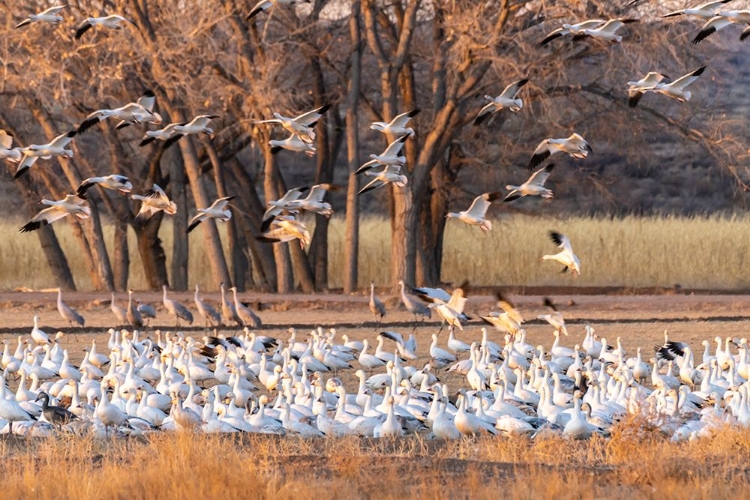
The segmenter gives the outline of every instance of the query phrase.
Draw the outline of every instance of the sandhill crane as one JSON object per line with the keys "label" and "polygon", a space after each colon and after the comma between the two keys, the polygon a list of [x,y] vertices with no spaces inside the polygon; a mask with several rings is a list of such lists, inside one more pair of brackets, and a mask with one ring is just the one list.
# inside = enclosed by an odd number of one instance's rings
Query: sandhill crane
{"label": "sandhill crane", "polygon": [[542,163],[545,159],[554,154],[561,152],[567,153],[572,157],[582,159],[587,157],[589,153],[593,153],[593,150],[581,135],[574,133],[569,137],[556,139],[552,138],[543,140],[537,147],[534,152],[527,167],[530,170]]}
{"label": "sandhill crane", "polygon": [[401,300],[409,313],[413,314],[416,322],[419,315],[422,319],[423,322],[425,318],[431,318],[431,309],[427,306],[406,293],[405,288],[405,284],[403,280],[399,280],[398,284],[400,287],[400,294]]}
{"label": "sandhill crane", "polygon": [[167,297],[167,285],[163,285],[163,303],[167,311],[175,317],[177,327],[179,327],[179,320],[182,319],[191,325],[193,321],[193,315],[185,306],[178,302]]}
{"label": "sandhill crane", "polygon": [[386,313],[385,305],[375,295],[375,287],[374,282],[371,282],[370,293],[369,308],[371,312],[375,317],[377,323],[376,328],[382,320]]}
{"label": "sandhill crane", "polygon": [[132,290],[128,290],[128,304],[126,314],[127,323],[134,327],[141,327],[144,325],[142,316],[138,309],[133,303]]}
{"label": "sandhill crane", "polygon": [[420,109],[415,109],[398,115],[389,122],[382,122],[376,121],[371,124],[370,129],[379,131],[385,134],[393,136],[414,135],[415,131],[411,128],[406,126],[410,120],[420,112]]}
{"label": "sandhill crane", "polygon": [[257,329],[262,328],[262,322],[259,316],[258,316],[251,310],[240,302],[237,296],[237,291],[236,287],[231,287],[229,290],[233,292],[235,311],[243,326],[249,326]]}
{"label": "sandhill crane", "polygon": [[143,318],[156,319],[156,311],[153,306],[143,303],[139,300],[137,300],[137,310]]}
{"label": "sandhill crane", "polygon": [[121,307],[116,304],[116,299],[113,291],[111,294],[111,301],[110,308],[115,317],[118,322],[118,325],[125,325],[129,323],[127,317],[127,310]]}
{"label": "sandhill crane", "polygon": [[511,192],[503,199],[503,202],[509,202],[525,196],[540,196],[547,199],[553,198],[553,192],[549,189],[545,188],[544,185],[549,177],[556,164],[551,163],[531,174],[530,178],[520,186],[510,185],[504,187]]}
{"label": "sandhill crane", "polygon": [[73,151],[67,147],[78,132],[74,129],[53,139],[50,143],[39,145],[33,144],[21,149],[20,152],[24,155],[17,168],[13,178],[18,178],[22,175],[32,166],[33,166],[39,157],[47,158],[54,157],[65,157],[69,158],[73,157]]}
{"label": "sandhill crane", "polygon": [[225,286],[223,282],[220,285],[222,314],[225,321],[228,326],[234,321],[238,326],[243,325],[239,317],[236,312],[234,304],[227,300],[225,292]]}
{"label": "sandhill crane", "polygon": [[580,260],[573,252],[571,243],[568,237],[560,233],[551,230],[550,234],[550,238],[558,247],[562,249],[559,253],[552,255],[545,255],[541,258],[544,260],[555,260],[565,265],[564,272],[570,269],[574,272],[574,274],[580,275]]}
{"label": "sandhill crane", "polygon": [[30,24],[34,22],[45,22],[53,24],[59,23],[64,19],[57,14],[68,6],[66,5],[60,5],[51,7],[39,13],[31,14],[24,20],[17,24],[14,28],[19,28]]}
{"label": "sandhill crane", "polygon": [[69,326],[73,327],[73,323],[77,324],[81,327],[85,327],[85,321],[83,317],[76,311],[68,305],[62,300],[61,288],[59,286],[57,289],[57,308],[60,316],[68,322]]}
{"label": "sandhill crane", "polygon": [[120,129],[135,123],[144,123],[161,124],[163,120],[160,114],[153,111],[156,99],[155,95],[152,90],[148,90],[135,102],[131,102],[119,108],[111,109],[99,109],[89,114],[82,123],[78,126],[77,131],[81,134],[108,118],[114,118],[120,120],[115,128]]}
{"label": "sandhill crane", "polygon": [[100,26],[105,28],[119,30],[128,23],[140,31],[138,27],[134,22],[119,15],[114,14],[103,17],[90,17],[86,19],[76,28],[75,39],[79,40],[84,33],[94,26]]}
{"label": "sandhill crane", "polygon": [[489,192],[476,197],[469,208],[464,211],[456,213],[448,213],[445,218],[456,218],[467,224],[479,227],[485,233],[491,231],[492,227],[492,223],[484,217],[492,202],[500,197],[503,194],[499,192]]}
{"label": "sandhill crane", "polygon": [[221,315],[212,306],[201,299],[199,295],[199,286],[197,283],[195,287],[194,301],[199,314],[204,318],[207,330],[211,325],[216,326],[221,326]]}
{"label": "sandhill crane", "polygon": [[295,135],[308,144],[314,142],[316,136],[313,128],[317,122],[321,119],[324,113],[331,107],[329,103],[326,105],[305,113],[293,118],[283,116],[275,111],[272,115],[276,118],[256,121],[255,123],[276,123],[281,125],[294,136]]}
{"label": "sandhill crane", "polygon": [[517,112],[521,110],[523,106],[523,100],[515,98],[519,91],[529,80],[525,78],[507,85],[502,93],[496,97],[485,95],[484,98],[490,102],[480,110],[474,121],[474,126],[478,126],[499,111],[506,108],[513,112]]}
{"label": "sandhill crane", "polygon": [[133,187],[128,178],[124,176],[116,174],[98,177],[93,177],[85,179],[78,187],[76,193],[81,199],[86,199],[88,189],[97,184],[106,189],[117,190],[123,193],[130,193]]}

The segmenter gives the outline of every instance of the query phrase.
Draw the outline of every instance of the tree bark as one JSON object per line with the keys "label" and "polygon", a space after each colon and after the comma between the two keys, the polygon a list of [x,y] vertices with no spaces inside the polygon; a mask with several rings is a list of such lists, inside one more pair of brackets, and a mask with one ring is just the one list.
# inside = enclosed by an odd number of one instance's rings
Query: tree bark
{"label": "tree bark", "polygon": [[189,237],[187,232],[188,222],[188,205],[186,191],[186,179],[184,166],[178,151],[173,149],[166,151],[162,158],[162,162],[166,161],[168,165],[167,170],[170,176],[169,188],[167,192],[170,198],[178,207],[177,213],[171,216],[173,236],[172,247],[172,258],[170,268],[170,289],[177,291],[184,291],[188,289]]}

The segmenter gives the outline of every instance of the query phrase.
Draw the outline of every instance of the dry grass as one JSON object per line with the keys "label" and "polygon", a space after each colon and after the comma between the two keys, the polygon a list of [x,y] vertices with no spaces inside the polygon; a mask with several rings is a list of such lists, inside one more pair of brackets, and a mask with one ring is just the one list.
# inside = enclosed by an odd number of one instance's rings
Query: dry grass
{"label": "dry grass", "polygon": [[[686,288],[719,289],[744,289],[750,287],[750,278],[736,270],[744,269],[750,260],[750,219],[742,217],[627,217],[622,219],[574,217],[566,220],[515,216],[496,220],[493,232],[485,236],[479,230],[454,221],[449,222],[446,234],[443,273],[444,281],[461,281],[466,278],[479,285],[521,285],[532,286],[555,285],[649,287],[670,287],[678,284]],[[2,286],[7,289],[23,286],[42,288],[52,286],[50,275],[45,272],[29,275],[28,269],[46,269],[46,264],[36,236],[17,234],[18,224],[6,223],[0,227],[5,243],[0,246],[0,274],[4,277]],[[387,283],[389,279],[390,243],[390,223],[384,219],[371,218],[363,220],[360,254],[360,283]],[[582,276],[578,278],[559,273],[560,265],[539,260],[543,254],[556,252],[547,234],[551,228],[569,235],[582,262]],[[338,270],[343,259],[344,221],[336,217],[331,225],[329,254],[330,286],[339,287],[342,281]],[[146,287],[135,245],[135,239],[131,232],[131,286],[138,290]],[[66,224],[58,223],[55,229],[68,256],[75,256],[79,250]],[[74,276],[81,291],[91,289],[84,263],[69,257]],[[190,241],[190,262],[206,262],[202,236],[193,236]],[[189,273],[190,283],[210,283],[208,266],[192,266]],[[168,223],[162,227],[160,235],[165,246],[168,262],[171,257],[172,229]],[[107,229],[107,240],[111,242],[111,225]],[[221,236],[226,243],[224,227]]]}
{"label": "dry grass", "polygon": [[403,498],[410,495],[425,498],[497,498],[499,490],[508,498],[729,498],[730,493],[744,498],[750,494],[746,458],[750,452],[750,432],[726,429],[705,440],[677,445],[637,422],[629,422],[616,429],[612,438],[573,443],[557,436],[528,439],[487,438],[452,442],[426,441],[418,437],[396,440],[341,439],[305,440],[290,437],[159,434],[143,439],[95,440],[79,437],[63,437],[44,440],[6,439],[0,442],[3,498],[216,498],[220,495],[232,498]]}

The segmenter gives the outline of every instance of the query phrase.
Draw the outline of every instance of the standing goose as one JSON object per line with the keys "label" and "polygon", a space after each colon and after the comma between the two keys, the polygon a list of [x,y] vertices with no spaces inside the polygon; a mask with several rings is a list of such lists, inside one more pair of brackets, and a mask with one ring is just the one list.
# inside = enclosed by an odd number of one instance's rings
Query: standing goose
{"label": "standing goose", "polygon": [[141,201],[141,207],[133,222],[137,225],[144,225],[152,216],[160,211],[163,211],[168,214],[173,215],[177,213],[177,207],[175,203],[171,201],[161,187],[154,183],[153,186],[142,195],[133,194],[130,198]]}
{"label": "standing goose", "polygon": [[525,78],[508,85],[498,97],[493,97],[485,94],[484,98],[490,102],[481,109],[474,121],[474,126],[480,125],[493,115],[501,110],[506,108],[513,112],[517,112],[521,110],[523,106],[523,100],[515,98],[519,91],[529,80]]}
{"label": "standing goose", "polygon": [[543,140],[536,148],[527,166],[529,170],[533,169],[540,164],[551,155],[562,152],[569,154],[573,158],[583,159],[587,157],[589,153],[593,153],[592,149],[582,136],[574,132],[570,137],[555,139],[551,138]]}
{"label": "standing goose", "polygon": [[645,93],[653,90],[656,84],[661,83],[664,79],[669,78],[665,75],[657,72],[649,72],[641,79],[637,81],[631,81],[627,82],[628,87],[629,105],[630,107],[635,108],[638,104],[644,94]]}
{"label": "standing goose", "polygon": [[554,198],[553,192],[549,189],[545,188],[544,186],[556,164],[551,163],[533,173],[529,179],[519,186],[511,185],[506,185],[505,188],[510,191],[507,196],[503,199],[503,202],[509,202],[525,196],[540,196],[546,199]]}
{"label": "standing goose", "polygon": [[418,114],[422,110],[418,109],[415,109],[398,115],[389,122],[382,122],[378,121],[374,122],[370,125],[370,129],[379,131],[387,135],[396,136],[400,136],[404,135],[409,136],[414,135],[415,131],[411,128],[406,126],[410,120]]}
{"label": "standing goose", "polygon": [[90,17],[84,20],[78,27],[75,34],[75,39],[79,40],[84,33],[95,26],[100,26],[105,28],[118,30],[128,24],[133,26],[140,31],[138,27],[134,22],[119,15],[114,14],[103,17]]}
{"label": "standing goose", "polygon": [[275,112],[273,114],[275,118],[271,119],[255,121],[255,123],[275,123],[279,124],[294,136],[298,137],[303,141],[310,144],[314,141],[316,136],[313,128],[331,106],[328,104],[305,113],[293,118],[284,116]]}
{"label": "standing goose", "polygon": [[391,166],[392,165],[403,166],[406,162],[406,158],[400,154],[405,142],[409,137],[409,135],[405,135],[398,138],[389,144],[385,151],[379,155],[371,154],[370,156],[371,160],[363,164],[355,173],[359,174],[379,165]]}
{"label": "standing goose", "polygon": [[111,294],[111,299],[110,308],[115,317],[118,322],[118,326],[120,326],[128,324],[127,310],[121,307],[116,304],[115,294],[113,291]]}
{"label": "standing goose", "polygon": [[45,22],[53,24],[59,23],[63,20],[62,16],[56,15],[68,6],[66,5],[60,5],[58,6],[54,6],[47,9],[42,12],[34,14],[30,14],[27,18],[19,23],[15,27],[16,29],[30,24],[34,22]]}
{"label": "standing goose", "polygon": [[13,422],[26,421],[34,420],[32,416],[17,402],[13,394],[6,394],[6,381],[4,376],[0,376],[0,419],[7,421],[9,425],[9,434],[13,434],[12,428]]}
{"label": "standing goose", "polygon": [[258,316],[249,308],[243,305],[239,300],[237,296],[237,291],[236,287],[231,287],[229,290],[233,292],[234,304],[235,311],[243,326],[257,329],[262,328],[262,322],[259,316]]}
{"label": "standing goose", "polygon": [[236,197],[233,196],[216,199],[211,206],[204,209],[198,208],[197,213],[190,222],[187,231],[189,233],[203,221],[210,218],[225,222],[230,220],[232,215],[230,210],[227,209],[227,206],[230,201]]}
{"label": "standing goose", "polygon": [[167,285],[163,285],[163,304],[166,310],[175,317],[177,327],[179,327],[179,320],[182,319],[191,325],[193,321],[193,315],[185,306],[178,302],[167,297]]}
{"label": "standing goose", "polygon": [[237,314],[234,304],[228,301],[226,297],[224,283],[220,283],[221,299],[222,315],[228,326],[231,322],[235,322],[239,326],[243,325],[241,321]]}
{"label": "standing goose", "polygon": [[45,392],[40,392],[36,398],[35,403],[42,399],[42,413],[46,421],[60,429],[63,425],[67,425],[74,420],[79,419],[76,415],[64,408],[59,406],[53,406],[49,405],[50,396]]}
{"label": "standing goose", "polygon": [[489,192],[476,197],[473,201],[471,206],[465,211],[454,213],[448,213],[445,218],[456,218],[467,224],[479,227],[485,233],[491,231],[492,227],[492,222],[484,218],[491,204],[491,202],[499,198],[503,194],[499,192]]}
{"label": "standing goose", "polygon": [[196,282],[194,297],[194,301],[199,314],[204,318],[206,329],[211,325],[217,327],[221,325],[221,315],[212,306],[201,299],[199,295],[199,286]]}
{"label": "standing goose", "polygon": [[573,40],[579,40],[586,37],[590,37],[617,43],[621,42],[622,36],[615,34],[619,29],[626,24],[637,22],[639,21],[636,19],[611,19],[601,26],[593,28],[584,28],[574,35]]}
{"label": "standing goose", "polygon": [[75,310],[65,303],[62,299],[61,289],[59,286],[57,289],[57,308],[59,313],[62,318],[68,322],[69,326],[73,327],[73,323],[77,324],[81,327],[85,327],[85,321],[83,317]]}
{"label": "standing goose", "polygon": [[541,260],[555,260],[565,265],[563,272],[567,271],[568,269],[572,270],[575,274],[580,275],[580,262],[577,256],[573,252],[571,243],[568,237],[560,233],[551,230],[550,234],[550,238],[558,247],[562,249],[559,253],[552,255],[544,255]]}
{"label": "standing goose", "polygon": [[36,314],[33,318],[34,325],[30,335],[32,339],[36,344],[40,345],[45,344],[49,344],[50,342],[48,335],[44,331],[40,329],[38,325],[39,318]]}
{"label": "standing goose", "polygon": [[124,176],[116,174],[113,174],[108,176],[87,178],[82,182],[76,191],[76,194],[82,199],[86,199],[88,189],[97,184],[106,189],[114,190],[118,190],[123,193],[130,193],[133,187],[128,178]]}
{"label": "standing goose", "polygon": [[374,316],[377,324],[376,329],[379,324],[382,320],[386,313],[385,305],[375,295],[375,287],[374,282],[371,282],[370,291],[369,309]]}
{"label": "standing goose", "polygon": [[45,199],[41,200],[41,204],[49,206],[39,212],[26,224],[18,230],[22,233],[30,232],[37,230],[62,218],[72,214],[79,219],[85,219],[89,218],[91,211],[90,207],[85,205],[85,201],[75,195],[66,195],[65,199],[54,201]]}
{"label": "standing goose", "polygon": [[380,188],[391,183],[398,187],[405,187],[408,182],[408,178],[400,173],[401,169],[401,165],[386,165],[382,171],[376,172],[368,170],[364,174],[375,178],[371,181],[357,193],[359,195],[372,190]]}
{"label": "standing goose", "polygon": [[128,304],[126,314],[127,323],[133,327],[139,328],[143,326],[143,319],[141,314],[139,310],[133,303],[132,290],[128,290]]}
{"label": "standing goose", "polygon": [[62,157],[71,158],[74,154],[72,150],[67,147],[78,132],[74,129],[53,139],[50,143],[39,145],[33,144],[19,150],[23,154],[23,158],[20,162],[14,175],[16,179],[25,173],[30,167],[34,165],[38,158],[48,159],[52,157]]}
{"label": "standing goose", "polygon": [[588,20],[574,24],[563,24],[563,26],[556,29],[551,32],[540,42],[539,46],[543,46],[554,40],[563,36],[571,34],[575,35],[581,32],[585,29],[592,29],[605,23],[605,20],[599,19]]}
{"label": "standing goose", "polygon": [[136,102],[132,102],[118,108],[112,109],[99,109],[89,114],[82,123],[78,126],[77,131],[82,134],[102,121],[108,118],[114,118],[120,121],[115,128],[119,130],[132,124],[149,123],[160,125],[163,121],[161,115],[153,111],[156,101],[155,95],[152,90],[147,90]]}
{"label": "standing goose", "polygon": [[[736,11],[721,11],[713,17],[710,18],[702,27],[700,31],[690,43],[696,45],[709,36],[725,27],[735,23],[740,24],[750,25],[750,10],[738,10]],[[748,28],[744,29],[739,40],[744,40],[747,36],[746,32]]]}

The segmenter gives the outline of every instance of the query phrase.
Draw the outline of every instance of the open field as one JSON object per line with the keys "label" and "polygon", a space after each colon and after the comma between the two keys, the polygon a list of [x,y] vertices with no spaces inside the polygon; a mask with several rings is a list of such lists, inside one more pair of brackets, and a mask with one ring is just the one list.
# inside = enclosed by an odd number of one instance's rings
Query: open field
{"label": "open field", "polygon": [[[493,231],[486,235],[457,221],[449,221],[446,232],[442,278],[447,282],[458,282],[468,279],[475,285],[673,287],[677,285],[689,289],[750,290],[750,278],[742,271],[750,261],[750,219],[743,217],[654,217],[596,218],[574,217],[562,220],[548,216],[532,217],[516,215],[495,219]],[[18,287],[45,288],[53,285],[37,238],[33,235],[17,235],[21,221],[0,223],[0,272],[3,288],[9,291]],[[362,221],[360,251],[360,286],[374,281],[379,285],[390,281],[390,223],[384,219],[370,218]],[[559,273],[555,263],[538,261],[546,253],[554,253],[556,247],[549,241],[548,232],[553,229],[568,235],[582,263],[582,276],[577,278]],[[80,251],[65,221],[55,225],[55,230],[65,251],[79,290],[91,290],[85,263],[74,256]],[[332,288],[341,287],[342,280],[337,270],[343,268],[344,220],[335,217],[330,227],[329,258],[329,281]],[[131,249],[130,286],[134,289],[146,288],[134,236],[131,231]],[[211,282],[208,267],[191,265],[189,272],[190,287],[197,283],[205,286]],[[190,240],[190,263],[205,262],[203,239],[197,236]],[[169,266],[173,235],[170,223],[164,223],[160,233]],[[112,226],[105,226],[106,239],[111,244]],[[29,274],[28,269],[39,269],[37,273]]]}

